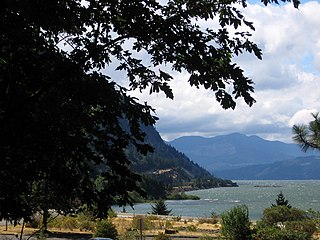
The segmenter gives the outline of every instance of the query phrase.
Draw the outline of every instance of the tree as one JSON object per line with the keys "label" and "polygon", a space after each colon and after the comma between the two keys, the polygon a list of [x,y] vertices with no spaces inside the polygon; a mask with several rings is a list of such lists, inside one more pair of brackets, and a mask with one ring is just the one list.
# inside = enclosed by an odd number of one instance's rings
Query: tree
{"label": "tree", "polygon": [[296,221],[305,220],[306,216],[305,212],[299,209],[292,207],[294,208],[287,208],[289,207],[283,205],[279,205],[279,206],[272,207],[264,209],[262,218],[262,222],[269,226],[276,225],[279,223],[283,225],[285,222],[292,221]]}
{"label": "tree", "polygon": [[265,240],[281,239],[300,240],[307,240],[312,239],[312,236],[316,229],[315,223],[308,218],[306,213],[302,210],[293,207],[289,208],[288,206],[284,205],[278,205],[268,208],[264,209],[263,214],[261,221],[257,223],[256,228],[256,234],[258,239]]}
{"label": "tree", "polygon": [[282,194],[281,190],[277,197],[276,202],[276,204],[272,204],[272,207],[281,206],[285,206],[289,208],[291,208],[291,206],[292,205],[288,204],[288,200],[284,197],[283,192]]}
{"label": "tree", "polygon": [[320,150],[320,118],[319,113],[312,113],[312,117],[315,119],[313,121],[309,122],[309,125],[302,124],[300,125],[294,125],[293,128],[293,134],[294,132],[293,140],[300,146],[302,150],[306,152],[309,148],[314,149]]}
{"label": "tree", "polygon": [[107,238],[118,239],[118,234],[117,230],[115,226],[111,221],[106,220],[102,220],[98,222],[96,228],[94,235],[94,237],[101,238]]}
{"label": "tree", "polygon": [[248,207],[244,205],[240,205],[242,206],[238,206],[234,207],[227,212],[223,213],[221,216],[222,221],[221,224],[221,231],[224,236],[229,240],[247,240],[251,238],[251,233],[249,215]]}
{"label": "tree", "polygon": [[[242,69],[231,60],[244,51],[252,52],[261,60],[261,50],[250,39],[250,33],[238,29],[241,24],[253,30],[253,24],[247,20],[234,5],[239,0],[221,1],[169,1],[164,4],[153,0],[113,1],[87,0],[43,1],[3,0],[0,12],[0,43],[1,47],[0,70],[0,219],[14,220],[27,219],[33,212],[44,211],[49,207],[65,213],[76,208],[78,203],[96,206],[100,217],[105,216],[111,204],[116,201],[119,205],[133,204],[128,192],[135,190],[142,192],[136,184],[141,178],[129,169],[130,162],[123,150],[132,143],[140,152],[146,154],[152,148],[144,143],[144,135],[140,128],[141,125],[153,125],[157,119],[154,115],[154,109],[146,103],[139,103],[137,99],[129,96],[128,90],[143,90],[149,88],[150,93],[162,91],[168,98],[173,98],[169,83],[173,78],[161,68],[165,63],[177,72],[186,71],[190,74],[189,83],[197,88],[201,86],[214,92],[217,100],[223,108],[236,108],[236,99],[241,98],[250,106],[256,101],[251,95],[253,91],[253,81],[245,76]],[[220,25],[219,29],[201,29],[195,19],[217,19]],[[110,75],[115,71],[123,71],[128,80],[127,88]],[[57,198],[44,198],[42,203],[32,200],[42,192]],[[149,56],[149,63],[138,57],[141,52]],[[228,32],[228,27],[235,28],[236,34]],[[277,0],[262,0],[266,5]],[[299,0],[293,0],[294,6],[298,8]],[[98,177],[102,178],[98,187],[95,182]],[[246,0],[241,0],[242,6],[246,7]]]}
{"label": "tree", "polygon": [[168,208],[166,204],[163,200],[160,200],[156,202],[155,205],[151,205],[152,209],[152,214],[159,215],[170,215],[172,211],[172,209],[170,210],[168,210]]}

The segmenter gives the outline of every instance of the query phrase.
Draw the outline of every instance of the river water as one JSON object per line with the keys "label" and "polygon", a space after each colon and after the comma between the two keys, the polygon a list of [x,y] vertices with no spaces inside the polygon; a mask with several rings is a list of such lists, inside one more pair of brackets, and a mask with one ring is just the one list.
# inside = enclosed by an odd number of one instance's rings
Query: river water
{"label": "river water", "polygon": [[[320,180],[296,180],[292,181],[286,180],[261,180],[257,181],[237,180],[239,187],[229,188],[217,188],[187,192],[187,194],[197,195],[202,199],[198,200],[190,200],[166,201],[168,209],[172,209],[172,214],[176,216],[210,217],[212,212],[219,214],[237,205],[244,204],[248,206],[250,218],[252,220],[257,220],[261,218],[264,209],[271,206],[275,201],[279,193],[282,192],[291,205],[304,210],[311,209],[318,211],[320,211]],[[146,214],[152,212],[152,208],[150,203],[136,204],[133,209],[126,207],[126,213]],[[115,211],[122,211],[122,208],[113,207]]]}

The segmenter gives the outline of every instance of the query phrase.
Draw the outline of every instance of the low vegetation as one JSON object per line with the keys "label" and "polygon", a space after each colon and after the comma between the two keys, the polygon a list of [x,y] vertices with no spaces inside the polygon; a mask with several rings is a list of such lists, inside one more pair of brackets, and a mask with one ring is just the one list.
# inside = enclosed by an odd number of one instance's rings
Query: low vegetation
{"label": "low vegetation", "polygon": [[[305,211],[291,206],[281,192],[275,203],[265,209],[261,219],[254,224],[250,221],[248,208],[244,205],[236,206],[219,216],[213,212],[209,218],[183,218],[178,216],[152,215],[142,215],[125,218],[117,217],[116,213],[110,211],[108,219],[96,219],[90,211],[84,211],[74,216],[59,216],[51,217],[48,224],[49,231],[53,232],[58,231],[83,233],[98,237],[107,237],[120,240],[135,240],[140,237],[140,229],[141,223],[143,228],[142,235],[154,236],[154,240],[165,240],[170,239],[172,235],[196,236],[202,240],[216,239],[237,240],[303,240],[320,239],[318,235],[320,224],[320,213],[312,210]],[[26,226],[30,228],[33,227],[38,229],[41,228],[41,215],[36,215]],[[169,212],[165,204],[163,205],[160,201],[156,203],[161,205],[162,210]],[[17,229],[16,234],[20,231]]]}
{"label": "low vegetation", "polygon": [[186,194],[184,193],[173,193],[169,194],[166,198],[168,200],[199,200],[200,198],[198,196]]}
{"label": "low vegetation", "polygon": [[221,217],[222,223],[221,221],[222,226],[221,231],[222,233],[227,239],[232,240],[245,240],[250,239],[251,233],[249,215],[249,211],[247,207],[248,206],[242,205],[241,206],[237,206],[233,208],[229,211],[225,213],[223,213]]}
{"label": "low vegetation", "polygon": [[94,236],[95,237],[108,237],[113,239],[117,239],[118,237],[118,233],[116,228],[114,224],[109,220],[101,220],[97,222],[95,231]]}

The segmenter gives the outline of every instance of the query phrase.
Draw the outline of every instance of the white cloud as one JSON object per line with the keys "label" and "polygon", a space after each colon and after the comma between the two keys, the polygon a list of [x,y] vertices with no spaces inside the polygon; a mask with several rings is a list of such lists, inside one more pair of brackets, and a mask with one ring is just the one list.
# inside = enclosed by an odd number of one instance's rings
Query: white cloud
{"label": "white cloud", "polygon": [[183,135],[194,135],[211,136],[235,132],[239,132],[250,135],[258,135],[265,138],[290,142],[292,137],[291,128],[293,124],[304,123],[310,120],[310,112],[320,111],[320,97],[318,89],[320,89],[320,27],[320,2],[310,1],[301,5],[297,11],[291,4],[276,6],[249,5],[243,11],[247,19],[254,22],[255,30],[252,40],[258,44],[263,50],[263,60],[261,61],[246,53],[234,60],[244,69],[247,75],[255,81],[255,90],[254,96],[257,101],[250,109],[242,100],[238,101],[236,110],[223,110],[216,101],[213,93],[201,89],[191,88],[187,81],[189,76],[185,73],[174,74],[175,80],[171,83],[175,97],[173,101],[165,98],[164,94],[155,94],[149,97],[148,93],[136,94],[142,101],[148,100],[149,104],[155,108],[160,119],[156,127],[163,137],[170,140]]}
{"label": "white cloud", "polygon": [[312,113],[316,113],[317,110],[315,109],[303,109],[301,110],[300,110],[293,115],[289,121],[289,126],[292,127],[293,125],[302,124],[307,124],[311,121],[313,120]]}

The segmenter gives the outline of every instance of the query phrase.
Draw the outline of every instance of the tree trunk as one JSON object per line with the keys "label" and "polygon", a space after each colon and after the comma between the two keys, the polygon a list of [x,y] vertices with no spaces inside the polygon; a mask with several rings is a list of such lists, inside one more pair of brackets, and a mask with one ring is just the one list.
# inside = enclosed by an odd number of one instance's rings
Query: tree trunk
{"label": "tree trunk", "polygon": [[42,231],[45,232],[47,231],[47,226],[49,215],[48,209],[43,209],[43,216],[42,227]]}

